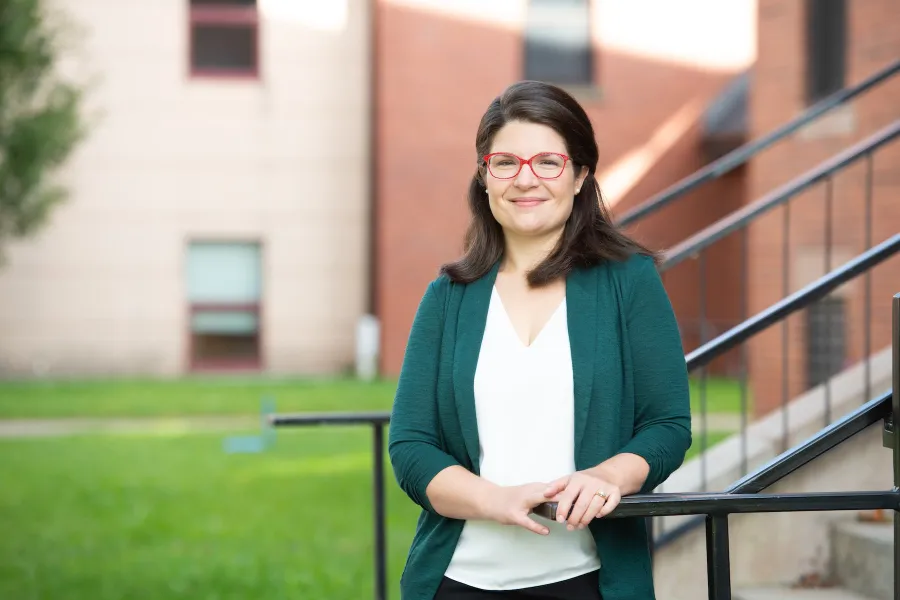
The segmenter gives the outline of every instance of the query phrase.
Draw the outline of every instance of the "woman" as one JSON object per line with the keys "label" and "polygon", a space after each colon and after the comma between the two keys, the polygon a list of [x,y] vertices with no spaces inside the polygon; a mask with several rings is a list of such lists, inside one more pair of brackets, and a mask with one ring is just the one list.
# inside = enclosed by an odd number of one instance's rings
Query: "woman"
{"label": "woman", "polygon": [[[483,598],[645,600],[655,597],[644,519],[628,518],[604,519],[625,495],[652,490],[680,466],[691,441],[687,372],[677,325],[651,253],[615,229],[603,206],[595,176],[598,150],[590,120],[580,105],[560,88],[537,82],[521,82],[511,86],[486,109],[476,136],[478,164],[467,194],[472,216],[462,259],[447,265],[425,291],[412,326],[395,398],[389,437],[390,458],[400,486],[422,509],[401,582],[403,600],[478,600]],[[546,502],[558,502],[557,523],[531,513],[534,508]]]}

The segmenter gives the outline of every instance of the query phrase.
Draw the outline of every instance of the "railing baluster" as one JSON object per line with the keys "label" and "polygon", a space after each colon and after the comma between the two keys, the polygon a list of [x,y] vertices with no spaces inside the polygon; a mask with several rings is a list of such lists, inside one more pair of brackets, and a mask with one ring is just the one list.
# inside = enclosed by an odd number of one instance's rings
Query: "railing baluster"
{"label": "railing baluster", "polygon": [[376,421],[373,425],[373,479],[374,513],[375,561],[375,596],[377,600],[387,600],[386,565],[386,544],[385,521],[386,517],[385,502],[384,469],[384,427],[382,423]]}
{"label": "railing baluster", "polygon": [[[747,341],[741,344],[740,359],[740,411],[741,455],[741,476],[746,475],[749,470],[748,461],[747,430],[749,413],[748,398],[748,358]],[[749,240],[749,227],[744,227],[742,231],[741,287],[740,314],[740,321],[744,322],[748,318],[749,294],[748,278],[749,274],[748,260]]]}
{"label": "railing baluster", "polygon": [[[900,422],[897,418],[900,418],[900,292],[893,297],[892,306],[892,410],[894,424],[892,445],[893,465],[893,475],[894,491],[900,490]],[[896,507],[893,515],[894,527],[893,549],[894,555],[894,598],[900,598],[900,510]]]}
{"label": "railing baluster", "polygon": [[[789,446],[788,441],[789,429],[787,405],[789,400],[788,353],[789,345],[788,316],[781,323],[782,343],[782,400],[781,404],[782,410],[782,437],[781,452],[786,451]],[[782,298],[788,297],[790,289],[790,202],[784,205],[783,220],[783,241],[782,264]]]}
{"label": "railing baluster", "polygon": [[728,528],[728,515],[707,515],[706,522],[707,569],[708,581],[708,594],[709,600],[731,600],[730,561],[730,554]]}
{"label": "railing baluster", "polygon": [[[700,448],[701,470],[701,490],[708,491],[707,456],[708,432],[707,380],[708,368],[704,365],[700,370],[699,393],[699,400],[701,416],[701,431]],[[699,273],[699,332],[700,346],[706,343],[707,318],[706,313],[707,309],[706,282],[706,253],[704,249],[699,255],[698,265]]]}
{"label": "railing baluster", "polygon": [[[871,272],[867,270],[864,275],[864,351],[864,371],[865,375],[863,404],[871,398],[871,313],[872,281]],[[872,192],[873,170],[873,155],[870,151],[866,156],[865,215],[865,251],[872,247]]]}
{"label": "railing baluster", "polygon": [[[832,403],[831,398],[832,361],[831,350],[831,324],[832,316],[826,301],[828,296],[819,301],[825,305],[824,315],[825,319],[824,328],[825,343],[823,345],[825,349],[825,354],[822,358],[826,369],[824,411],[824,426],[828,426],[831,422]],[[824,250],[824,276],[831,272],[832,249],[832,235],[833,175],[825,180],[825,189]]]}

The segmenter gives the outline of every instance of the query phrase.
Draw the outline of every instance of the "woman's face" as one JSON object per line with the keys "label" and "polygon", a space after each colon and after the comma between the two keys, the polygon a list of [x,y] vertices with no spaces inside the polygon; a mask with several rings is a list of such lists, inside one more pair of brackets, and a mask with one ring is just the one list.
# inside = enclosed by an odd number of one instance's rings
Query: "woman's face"
{"label": "woman's face", "polygon": [[[553,129],[544,125],[512,120],[496,133],[489,152],[514,155],[523,159],[520,169],[516,175],[517,162],[515,158],[504,156],[491,157],[490,166],[484,165],[484,178],[491,211],[506,233],[522,236],[543,236],[560,231],[571,214],[574,198],[588,172],[587,166],[577,171],[571,160],[566,160],[560,176],[552,178],[559,171],[563,161],[558,155],[568,155],[564,139]],[[535,157],[530,167],[523,161]]]}

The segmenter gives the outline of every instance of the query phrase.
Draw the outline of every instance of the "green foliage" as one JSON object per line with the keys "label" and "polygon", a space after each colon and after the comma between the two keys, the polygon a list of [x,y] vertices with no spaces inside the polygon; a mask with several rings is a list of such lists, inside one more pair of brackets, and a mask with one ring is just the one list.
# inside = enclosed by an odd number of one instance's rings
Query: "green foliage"
{"label": "green foliage", "polygon": [[63,30],[51,25],[41,0],[3,0],[0,4],[0,256],[4,242],[11,238],[26,236],[36,231],[46,220],[51,209],[66,198],[66,189],[49,181],[53,170],[62,165],[84,133],[80,112],[82,90],[63,79],[57,71]]}

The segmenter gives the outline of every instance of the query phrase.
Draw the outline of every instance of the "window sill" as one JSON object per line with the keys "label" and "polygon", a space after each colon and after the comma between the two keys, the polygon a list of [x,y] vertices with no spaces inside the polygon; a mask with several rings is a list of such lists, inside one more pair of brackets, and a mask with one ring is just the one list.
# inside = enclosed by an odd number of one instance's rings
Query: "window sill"
{"label": "window sill", "polygon": [[260,74],[258,70],[249,70],[245,71],[227,70],[191,69],[188,74],[190,80],[208,80],[231,81],[251,81],[255,82],[261,80]]}

